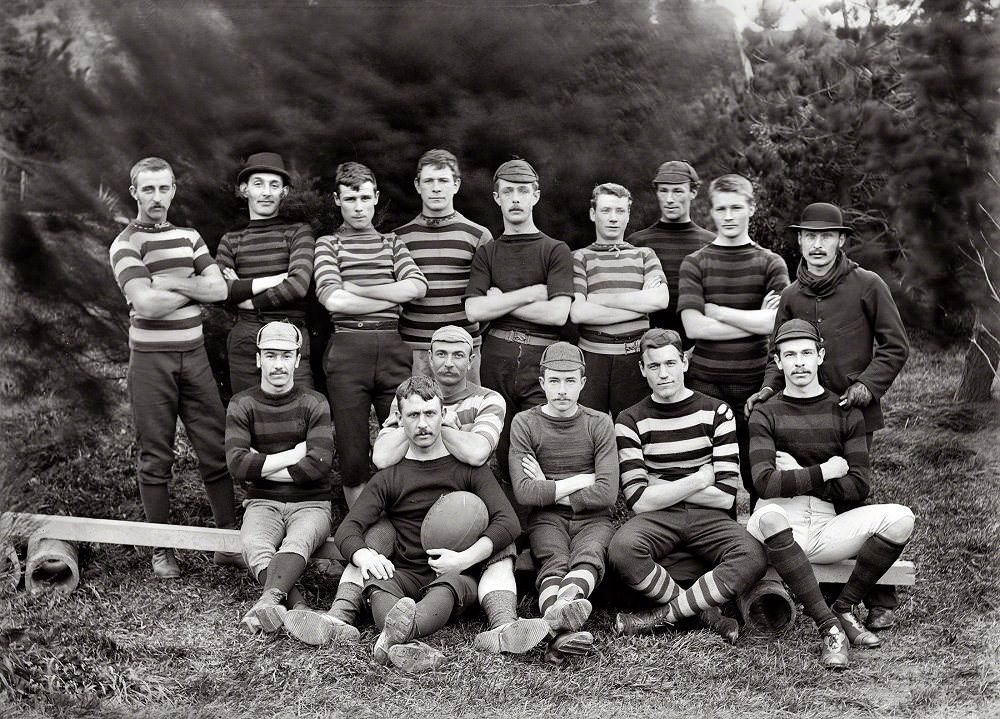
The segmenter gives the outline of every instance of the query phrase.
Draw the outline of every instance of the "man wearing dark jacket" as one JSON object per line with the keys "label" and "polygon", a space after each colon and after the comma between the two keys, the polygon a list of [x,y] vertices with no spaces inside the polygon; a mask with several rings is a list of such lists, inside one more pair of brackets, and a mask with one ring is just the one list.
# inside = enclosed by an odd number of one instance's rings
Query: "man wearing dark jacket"
{"label": "man wearing dark jacket", "polygon": [[[841,408],[859,407],[864,417],[869,451],[872,443],[872,433],[884,426],[880,400],[903,367],[909,352],[909,342],[898,311],[887,285],[876,273],[863,269],[847,257],[843,248],[851,228],[843,224],[841,209],[829,203],[815,203],[805,208],[800,223],[789,227],[797,231],[802,257],[795,281],[782,292],[775,320],[775,329],[791,318],[808,320],[824,339],[837,340],[828,344],[825,359],[819,370],[822,386],[839,395]],[[866,601],[869,611],[867,626],[878,631],[894,624],[894,610],[898,603],[893,591],[879,587]],[[755,403],[765,401],[785,387],[784,377],[777,365],[769,363],[761,390],[746,403],[747,416]]]}

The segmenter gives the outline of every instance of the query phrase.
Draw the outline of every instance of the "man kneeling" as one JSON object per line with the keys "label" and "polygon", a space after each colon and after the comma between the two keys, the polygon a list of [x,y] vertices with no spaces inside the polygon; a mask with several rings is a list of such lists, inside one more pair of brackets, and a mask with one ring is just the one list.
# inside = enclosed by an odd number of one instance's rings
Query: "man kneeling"
{"label": "man kneeling", "polygon": [[[456,460],[444,445],[441,434],[443,401],[439,385],[432,379],[420,376],[403,381],[396,393],[400,418],[409,446],[402,461],[375,474],[336,532],[335,540],[343,556],[348,557],[361,571],[366,599],[381,633],[374,647],[374,657],[380,664],[390,663],[407,671],[425,671],[438,668],[445,659],[442,653],[415,639],[430,635],[475,602],[477,593],[476,569],[498,549],[510,545],[520,532],[517,516],[488,467],[474,467]],[[480,497],[488,508],[489,522],[482,536],[468,549],[458,552],[443,548],[423,550],[420,539],[421,525],[431,506],[446,492],[469,491]],[[366,545],[365,533],[384,513],[396,531],[394,562]]]}
{"label": "man kneeling", "polygon": [[[792,319],[781,325],[775,336],[775,361],[785,377],[784,393],[767,404],[756,404],[750,416],[750,453],[754,483],[761,499],[748,523],[748,531],[765,544],[769,560],[818,626],[821,637],[821,664],[831,668],[845,668],[849,662],[848,643],[863,647],[880,646],[878,637],[861,625],[853,610],[900,555],[912,532],[915,519],[909,507],[893,504],[863,506],[838,514],[838,503],[858,504],[869,495],[869,465],[864,418],[858,408],[841,409],[838,396],[821,386],[818,370],[824,359],[823,341],[815,327],[806,320]],[[857,556],[856,567],[831,609],[826,605],[810,563],[827,564]]]}

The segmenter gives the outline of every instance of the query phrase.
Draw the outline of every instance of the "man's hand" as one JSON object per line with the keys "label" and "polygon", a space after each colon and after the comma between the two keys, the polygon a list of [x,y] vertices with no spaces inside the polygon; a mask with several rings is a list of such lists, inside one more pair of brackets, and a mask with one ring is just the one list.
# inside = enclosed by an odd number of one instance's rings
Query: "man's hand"
{"label": "man's hand", "polygon": [[767,293],[764,298],[761,305],[761,309],[766,310],[775,310],[778,308],[780,301],[780,293],[773,290]]}
{"label": "man's hand", "polygon": [[464,553],[443,548],[426,550],[429,557],[428,564],[438,576],[455,572],[461,572],[469,568],[464,561]]}
{"label": "man's hand", "polygon": [[239,309],[248,310],[253,310],[254,308],[252,299],[247,299],[238,303],[237,306]]}
{"label": "man's hand", "polygon": [[707,463],[709,464],[702,465],[693,475],[696,479],[699,491],[707,488],[715,484],[715,472],[712,463]]}
{"label": "man's hand", "polygon": [[752,409],[756,404],[765,402],[775,394],[775,390],[770,387],[764,387],[756,393],[749,397],[746,401],[744,409],[745,418],[749,419]]}
{"label": "man's hand", "polygon": [[777,469],[783,471],[789,471],[802,469],[802,467],[798,461],[788,453],[781,451],[777,451],[775,457],[775,464]]}
{"label": "man's hand", "polygon": [[707,317],[718,320],[719,318],[719,310],[718,312],[720,306],[714,303],[706,303],[704,307],[703,314]]}
{"label": "man's hand", "polygon": [[458,415],[454,410],[450,411],[445,407],[442,411],[442,425],[457,430],[462,430],[459,422]]}
{"label": "man's hand", "polygon": [[222,273],[224,278],[229,281],[237,281],[240,279],[234,269],[227,267],[222,268]]}
{"label": "man's hand", "polygon": [[847,462],[843,457],[838,456],[834,456],[820,465],[822,474],[824,480],[830,480],[844,477],[848,472],[849,466]]}
{"label": "man's hand", "polygon": [[363,579],[373,578],[383,580],[391,578],[394,573],[394,566],[390,560],[381,554],[369,548],[365,547],[355,552],[352,558],[352,562],[360,569]]}
{"label": "man's hand", "polygon": [[867,386],[859,382],[854,382],[840,398],[839,404],[842,408],[847,409],[854,407],[862,408],[868,406],[873,400],[873,395]]}
{"label": "man's hand", "polygon": [[504,294],[500,288],[493,286],[487,289],[486,296],[489,297],[495,297]]}
{"label": "man's hand", "polygon": [[175,285],[171,276],[165,275],[157,275],[152,277],[151,284],[152,289],[162,291],[173,291]]}
{"label": "man's hand", "polygon": [[533,455],[527,455],[521,459],[521,467],[529,479],[540,481],[545,481],[546,478],[539,465],[536,459]]}

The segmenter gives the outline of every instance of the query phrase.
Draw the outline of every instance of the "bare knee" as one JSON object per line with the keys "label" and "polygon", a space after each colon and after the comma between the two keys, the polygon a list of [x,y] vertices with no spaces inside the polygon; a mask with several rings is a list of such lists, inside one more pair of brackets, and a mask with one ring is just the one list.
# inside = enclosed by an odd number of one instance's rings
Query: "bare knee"
{"label": "bare knee", "polygon": [[766,511],[759,515],[757,522],[761,535],[766,539],[790,528],[787,518],[781,512],[773,511]]}
{"label": "bare knee", "polygon": [[881,533],[884,538],[898,544],[905,544],[911,537],[913,532],[915,520],[913,513],[910,509],[901,505],[894,505],[894,517],[890,519],[886,527]]}

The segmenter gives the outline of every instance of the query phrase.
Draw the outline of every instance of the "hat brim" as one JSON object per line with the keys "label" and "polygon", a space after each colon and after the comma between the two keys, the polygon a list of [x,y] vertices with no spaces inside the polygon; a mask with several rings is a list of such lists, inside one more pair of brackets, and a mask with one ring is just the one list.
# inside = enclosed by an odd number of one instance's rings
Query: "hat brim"
{"label": "hat brim", "polygon": [[819,221],[807,221],[800,224],[795,224],[787,226],[789,230],[834,230],[845,231],[849,233],[853,233],[853,228],[844,225],[840,225]]}
{"label": "hat brim", "polygon": [[664,173],[666,174],[656,176],[652,181],[652,185],[665,184],[679,184],[696,182],[697,181],[687,175],[679,173]]}
{"label": "hat brim", "polygon": [[276,174],[283,177],[285,185],[291,186],[290,176],[286,170],[277,167],[262,165],[257,165],[243,168],[238,175],[236,184],[239,185],[246,181],[252,174],[264,172]]}
{"label": "hat brim", "polygon": [[282,351],[289,350],[300,350],[298,343],[293,341],[277,340],[273,340],[257,347],[258,350],[278,350]]}
{"label": "hat brim", "polygon": [[794,331],[775,338],[774,344],[777,345],[787,341],[802,339],[811,340],[817,342],[822,342],[822,339],[816,336],[803,331]]}
{"label": "hat brim", "polygon": [[572,360],[554,360],[540,365],[540,369],[544,370],[546,369],[556,371],[571,371],[579,369],[584,369],[585,365],[579,362]]}

